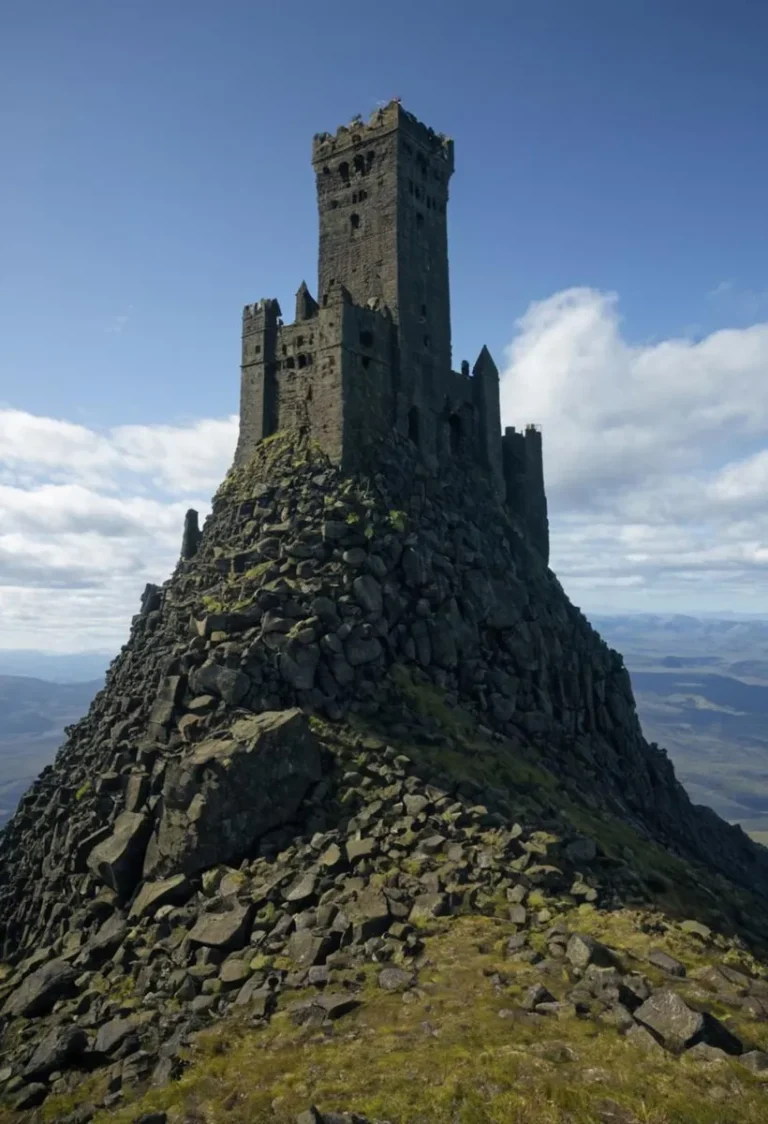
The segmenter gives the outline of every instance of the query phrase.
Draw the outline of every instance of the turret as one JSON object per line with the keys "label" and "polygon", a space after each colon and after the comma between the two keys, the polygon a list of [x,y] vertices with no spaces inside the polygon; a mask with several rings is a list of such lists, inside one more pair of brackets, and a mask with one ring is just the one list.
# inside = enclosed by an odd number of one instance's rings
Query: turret
{"label": "turret", "polygon": [[496,487],[501,494],[504,489],[504,473],[502,459],[498,369],[485,344],[481,350],[473,368],[472,386],[474,405],[478,418],[481,455],[486,466],[491,470]]}

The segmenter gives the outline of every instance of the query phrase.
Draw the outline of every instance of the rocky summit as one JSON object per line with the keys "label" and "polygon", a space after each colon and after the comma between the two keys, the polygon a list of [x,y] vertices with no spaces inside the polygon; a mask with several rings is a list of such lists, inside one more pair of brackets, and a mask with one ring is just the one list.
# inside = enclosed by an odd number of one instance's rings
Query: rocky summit
{"label": "rocky summit", "polygon": [[498,371],[484,346],[473,369],[451,370],[446,211],[454,143],[419,122],[396,101],[313,142],[320,220],[319,301],[299,287],[294,324],[284,325],[276,299],[262,300],[244,311],[240,435],[234,463],[201,530],[195,511],[187,513],[178,565],[165,585],[146,587],[128,639],[89,711],[30,790],[0,837],[0,1124],[21,1119],[87,1124],[765,1124],[768,1100],[768,851],[687,798],[664,750],[642,738],[626,668],[565,595],[551,569],[540,430],[500,429]]}
{"label": "rocky summit", "polygon": [[688,799],[664,751],[642,739],[627,672],[564,592],[481,471],[461,460],[433,472],[410,442],[394,435],[377,450],[377,472],[344,473],[308,440],[287,432],[261,442],[247,463],[227,475],[201,533],[191,536],[171,580],[146,590],[127,643],[109,670],[106,685],[0,837],[2,1118],[66,1121],[390,1121],[756,1121],[768,1113],[768,852]]}

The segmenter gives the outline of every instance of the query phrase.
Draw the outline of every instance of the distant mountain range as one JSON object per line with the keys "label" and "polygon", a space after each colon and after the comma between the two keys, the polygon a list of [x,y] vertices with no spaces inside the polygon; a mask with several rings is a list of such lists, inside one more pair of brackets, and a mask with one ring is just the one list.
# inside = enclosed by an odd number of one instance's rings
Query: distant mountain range
{"label": "distant mountain range", "polygon": [[611,646],[623,653],[631,678],[645,736],[667,748],[682,782],[694,801],[710,806],[724,818],[739,823],[757,839],[768,844],[768,620],[641,614],[592,616],[592,623]]}
{"label": "distant mountain range", "polygon": [[103,684],[103,678],[79,683],[62,684],[24,676],[0,674],[0,826],[10,817],[22,795],[45,765],[52,761],[63,738],[64,727],[82,718],[94,696]]}
{"label": "distant mountain range", "polygon": [[[694,800],[712,807],[723,817],[742,826],[762,842],[768,843],[768,618],[674,614],[596,614],[589,619],[609,644],[623,655],[632,680],[644,734],[668,749],[679,777]],[[0,827],[34,777],[52,759],[63,738],[64,727],[80,718],[101,686],[113,652],[60,653],[0,650]]]}

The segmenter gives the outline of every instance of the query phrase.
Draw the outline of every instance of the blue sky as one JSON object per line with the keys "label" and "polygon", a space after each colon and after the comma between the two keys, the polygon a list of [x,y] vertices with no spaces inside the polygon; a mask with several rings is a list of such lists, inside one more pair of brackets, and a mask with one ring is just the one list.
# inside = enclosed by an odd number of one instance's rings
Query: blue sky
{"label": "blue sky", "polygon": [[[419,118],[454,137],[457,157],[449,213],[454,359],[474,358],[483,342],[510,367],[504,401],[538,413],[505,421],[545,420],[554,514],[561,512],[559,559],[566,586],[576,524],[620,548],[615,522],[589,504],[558,481],[574,475],[557,457],[558,432],[546,360],[555,341],[571,392],[615,394],[611,418],[584,419],[590,441],[625,408],[617,382],[625,372],[647,429],[653,402],[637,403],[636,385],[651,362],[658,387],[671,340],[690,368],[671,407],[681,414],[680,439],[686,440],[686,394],[702,378],[715,380],[719,408],[734,364],[740,373],[734,384],[759,394],[764,338],[757,328],[768,320],[768,137],[768,6],[756,0],[550,0],[464,3],[430,0],[269,4],[239,0],[70,0],[8,0],[0,12],[0,401],[21,450],[6,460],[7,511],[28,510],[7,549],[17,561],[8,591],[22,588],[31,512],[56,499],[55,486],[100,491],[93,479],[67,477],[67,463],[53,464],[41,436],[56,422],[80,428],[92,444],[142,445],[143,467],[122,464],[106,490],[114,503],[163,502],[156,516],[168,537],[190,495],[205,504],[220,463],[185,487],[151,460],[174,457],[151,427],[215,426],[202,432],[226,445],[223,423],[237,407],[241,305],[269,294],[288,304],[302,277],[315,289],[317,223],[310,155],[311,137],[398,95]],[[752,504],[760,493],[768,425],[733,420],[733,401],[723,410],[725,445],[699,426],[684,474],[721,471],[749,454]],[[763,529],[750,524],[751,555],[739,589],[722,578],[722,608],[758,607]],[[626,565],[612,586],[610,566],[583,603],[629,607]],[[655,587],[643,576],[639,609],[679,601],[679,589]],[[633,543],[652,522],[649,505],[631,518]],[[117,635],[131,611],[114,603],[109,627]],[[32,461],[32,429],[42,443],[41,460]],[[77,496],[80,525],[89,518],[86,498]],[[714,348],[721,366],[701,374]],[[720,330],[734,329],[734,354]],[[606,353],[616,357],[615,372],[605,370]],[[699,512],[693,537],[707,533]]]}

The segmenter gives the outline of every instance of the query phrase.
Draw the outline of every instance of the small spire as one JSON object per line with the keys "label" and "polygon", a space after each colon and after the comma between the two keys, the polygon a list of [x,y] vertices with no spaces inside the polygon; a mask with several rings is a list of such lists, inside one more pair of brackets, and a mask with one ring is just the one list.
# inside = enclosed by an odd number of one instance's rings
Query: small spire
{"label": "small spire", "polygon": [[498,379],[498,369],[486,345],[483,345],[473,368],[473,377],[492,377]]}
{"label": "small spire", "polygon": [[317,314],[319,306],[312,296],[305,281],[302,282],[296,294],[296,304],[295,321],[304,321],[312,319]]}

